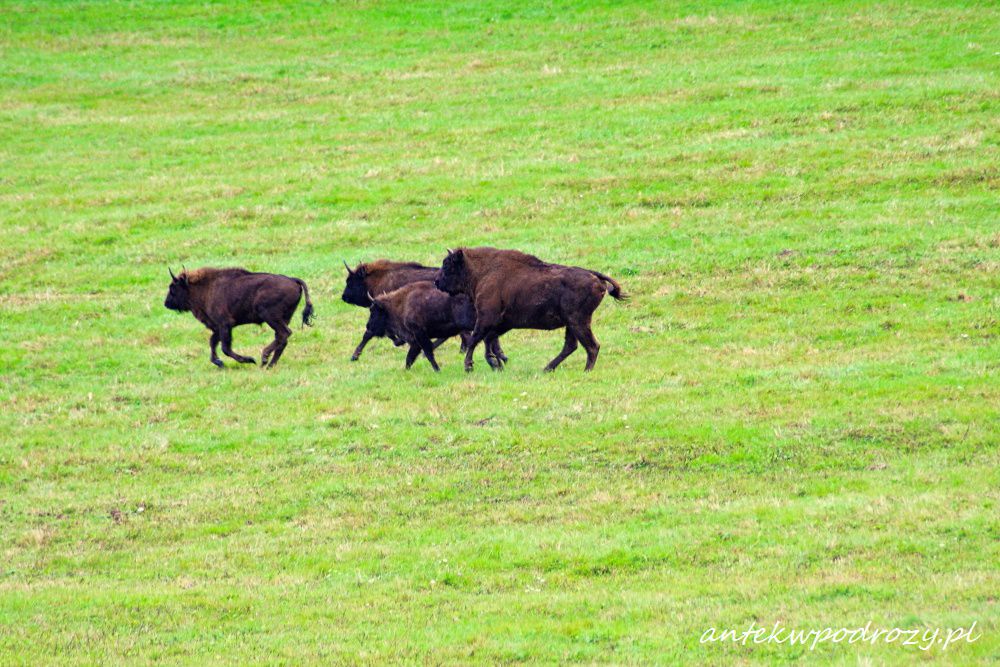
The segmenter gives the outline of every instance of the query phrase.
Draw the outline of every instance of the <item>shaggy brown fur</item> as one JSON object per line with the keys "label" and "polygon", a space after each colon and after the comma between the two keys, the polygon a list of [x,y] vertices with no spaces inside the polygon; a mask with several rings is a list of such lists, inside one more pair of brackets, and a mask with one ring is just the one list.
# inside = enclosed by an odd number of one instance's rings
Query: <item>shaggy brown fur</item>
{"label": "shaggy brown fur", "polygon": [[[343,302],[367,308],[372,305],[371,296],[377,297],[418,281],[433,281],[439,269],[410,262],[394,262],[383,258],[372,262],[361,263],[353,270],[345,264],[348,272],[342,297]],[[492,367],[497,367],[508,361],[498,341],[489,338],[486,342],[485,357]],[[366,331],[351,357],[351,361],[357,361],[372,336]],[[464,352],[471,334],[466,332],[460,334],[462,338],[462,348]],[[435,342],[435,347],[441,345],[448,338],[442,338]]]}
{"label": "shaggy brown fur", "polygon": [[381,259],[371,262],[359,264],[353,271],[347,266],[348,273],[342,298],[347,303],[367,308],[372,304],[370,296],[378,296],[417,281],[433,281],[438,269],[410,262],[397,262]]}
{"label": "shaggy brown fur", "polygon": [[301,297],[306,297],[301,321],[306,325],[311,324],[313,308],[305,282],[299,279],[275,274],[250,272],[241,268],[220,269],[206,267],[184,272],[177,276],[170,272],[172,280],[164,304],[167,308],[181,312],[189,311],[211,331],[210,343],[212,363],[219,367],[224,367],[216,352],[220,341],[224,354],[242,363],[256,363],[253,358],[238,354],[231,349],[233,327],[244,324],[268,324],[275,332],[274,341],[262,350],[261,364],[272,368],[281,356],[292,333],[288,325]]}
{"label": "shaggy brown fur", "polygon": [[599,345],[591,329],[592,314],[607,292],[620,301],[626,298],[617,282],[604,274],[586,269],[547,263],[533,256],[518,251],[481,247],[450,251],[435,282],[436,287],[452,294],[466,294],[474,302],[477,320],[465,359],[466,370],[473,370],[472,353],[476,345],[485,338],[501,336],[509,330],[522,328],[550,330],[565,327],[565,342],[562,350],[544,369],[551,372],[582,343],[587,353],[586,371],[592,370],[599,352]]}
{"label": "shaggy brown fur", "polygon": [[388,336],[396,345],[409,344],[409,349],[406,359],[406,369],[410,368],[421,350],[435,371],[440,370],[433,353],[434,346],[430,340],[435,337],[447,338],[472,329],[475,323],[475,312],[470,300],[464,295],[450,295],[435,288],[431,281],[418,281],[377,297],[372,304],[366,330],[371,336]]}

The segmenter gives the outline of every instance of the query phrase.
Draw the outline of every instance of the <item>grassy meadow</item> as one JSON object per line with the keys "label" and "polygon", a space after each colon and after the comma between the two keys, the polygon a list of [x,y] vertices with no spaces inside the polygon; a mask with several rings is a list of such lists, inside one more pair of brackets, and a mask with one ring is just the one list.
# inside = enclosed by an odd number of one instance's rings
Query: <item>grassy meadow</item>
{"label": "grassy meadow", "polygon": [[[4,2],[0,15],[0,664],[689,663],[972,664],[1000,659],[1000,4],[972,2],[219,2]],[[551,375],[540,370],[562,348],[562,332],[513,332],[502,339],[511,362],[503,373],[491,372],[477,351],[474,373],[463,373],[457,340],[439,349],[440,375],[423,360],[404,372],[402,351],[381,339],[350,363],[368,313],[340,302],[344,264],[384,257],[439,264],[447,247],[506,246],[610,274],[633,296],[626,304],[604,299],[593,324],[603,349],[594,372],[585,374],[582,348]],[[305,278],[317,310],[315,327],[296,330],[276,370],[209,363],[208,331],[192,317],[164,310],[169,267],[242,266]],[[703,631],[780,623],[791,628],[859,627],[976,627],[979,640],[925,650],[897,644],[701,644]],[[241,327],[234,332],[235,350],[256,356],[271,337],[268,328]]]}

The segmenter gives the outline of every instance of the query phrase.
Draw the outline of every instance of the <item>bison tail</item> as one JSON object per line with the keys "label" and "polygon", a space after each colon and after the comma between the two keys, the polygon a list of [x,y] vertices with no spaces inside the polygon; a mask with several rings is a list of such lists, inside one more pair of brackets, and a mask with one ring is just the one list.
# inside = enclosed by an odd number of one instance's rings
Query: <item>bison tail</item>
{"label": "bison tail", "polygon": [[628,299],[628,295],[623,292],[620,284],[612,278],[604,274],[597,271],[590,270],[590,272],[603,282],[609,284],[608,292],[615,300],[623,301]]}
{"label": "bison tail", "polygon": [[293,279],[299,284],[301,291],[305,298],[305,306],[302,313],[302,322],[303,326],[311,326],[314,319],[314,310],[313,305],[310,299],[308,289],[305,282],[299,279]]}

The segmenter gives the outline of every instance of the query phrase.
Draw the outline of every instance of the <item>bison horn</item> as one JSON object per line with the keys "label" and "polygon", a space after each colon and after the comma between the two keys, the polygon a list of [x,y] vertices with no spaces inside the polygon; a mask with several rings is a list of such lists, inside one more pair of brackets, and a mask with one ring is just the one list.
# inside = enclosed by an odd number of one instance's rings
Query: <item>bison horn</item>
{"label": "bison horn", "polygon": [[173,281],[177,279],[171,268],[168,265],[168,271]]}
{"label": "bison horn", "polygon": [[353,272],[350,267],[347,263],[345,259],[343,262],[347,270],[349,275],[353,275]]}
{"label": "bison horn", "polygon": [[375,299],[370,292],[369,290],[367,293],[368,299],[374,303]]}

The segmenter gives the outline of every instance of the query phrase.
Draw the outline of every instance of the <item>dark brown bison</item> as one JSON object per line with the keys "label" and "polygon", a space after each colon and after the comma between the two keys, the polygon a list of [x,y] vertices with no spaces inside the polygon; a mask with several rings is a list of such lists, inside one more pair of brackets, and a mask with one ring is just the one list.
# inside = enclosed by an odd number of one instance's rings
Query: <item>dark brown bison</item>
{"label": "dark brown bison", "polygon": [[470,299],[464,295],[450,295],[437,289],[431,281],[418,281],[374,298],[365,332],[372,337],[388,337],[397,345],[409,344],[405,367],[409,369],[422,351],[435,371],[440,370],[434,356],[432,338],[440,337],[446,339],[462,332],[472,330],[475,324],[475,311]]}
{"label": "dark brown bison", "polygon": [[518,251],[482,247],[464,248],[449,252],[435,281],[436,287],[451,294],[465,294],[473,301],[476,312],[476,323],[465,359],[465,370],[472,371],[474,346],[488,337],[498,337],[512,329],[539,329],[548,330],[566,327],[565,343],[561,352],[544,368],[551,372],[582,343],[587,353],[586,371],[592,369],[598,356],[599,345],[591,330],[592,314],[608,292],[618,301],[626,298],[617,282],[604,274],[586,269],[547,263],[533,256]]}
{"label": "dark brown bison", "polygon": [[164,305],[169,309],[180,312],[189,311],[212,332],[210,342],[212,363],[221,368],[224,364],[217,355],[216,347],[221,343],[223,353],[241,363],[256,363],[253,358],[238,354],[231,349],[233,327],[245,324],[268,324],[275,332],[275,339],[262,350],[261,366],[273,367],[282,355],[292,332],[288,325],[302,295],[306,298],[301,320],[305,326],[312,323],[313,308],[305,282],[299,279],[276,274],[251,272],[240,268],[201,268],[176,275],[170,270],[172,280]]}
{"label": "dark brown bison", "polygon": [[[372,296],[376,297],[412,283],[420,281],[432,281],[437,277],[438,269],[411,262],[396,262],[382,259],[372,262],[360,264],[353,270],[344,262],[348,273],[342,298],[345,303],[367,308],[372,305]],[[488,339],[485,354],[488,363],[495,368],[500,367],[508,360],[496,339]],[[352,362],[358,360],[364,348],[373,336],[367,330],[351,357]],[[462,333],[462,350],[466,348],[470,333]],[[448,338],[441,338],[433,344],[435,348],[443,343]]]}

